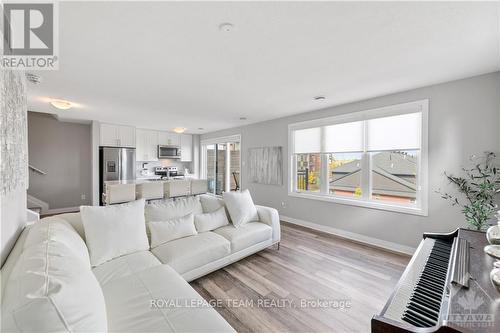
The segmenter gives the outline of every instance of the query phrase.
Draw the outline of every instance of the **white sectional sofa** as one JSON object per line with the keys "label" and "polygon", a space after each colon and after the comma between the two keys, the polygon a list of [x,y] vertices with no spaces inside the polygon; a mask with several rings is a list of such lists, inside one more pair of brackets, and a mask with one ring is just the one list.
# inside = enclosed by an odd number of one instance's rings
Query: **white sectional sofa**
{"label": "white sectional sofa", "polygon": [[[96,332],[233,332],[232,327],[192,289],[187,282],[199,277],[279,242],[281,237],[277,210],[257,205],[258,220],[236,227],[231,224],[160,244],[149,250],[139,251],[121,256],[92,267],[80,213],[65,214],[43,219],[28,227],[23,231],[2,269],[2,332],[49,332],[53,331]],[[145,213],[146,223],[155,220],[155,214],[159,212],[176,216],[194,213],[210,213],[224,206],[224,200],[206,194],[196,197],[146,206]]]}

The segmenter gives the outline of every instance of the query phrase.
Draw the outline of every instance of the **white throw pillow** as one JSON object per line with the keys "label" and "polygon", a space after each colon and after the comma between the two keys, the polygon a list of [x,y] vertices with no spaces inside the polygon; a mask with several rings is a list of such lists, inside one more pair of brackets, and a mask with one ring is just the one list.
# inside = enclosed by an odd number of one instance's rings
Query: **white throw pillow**
{"label": "white throw pillow", "polygon": [[81,206],[81,215],[84,228],[87,246],[90,254],[90,259],[92,266],[97,266],[105,262],[117,257],[139,251],[149,250],[149,245],[146,233],[146,229],[144,217],[144,209],[145,199],[135,201],[123,204],[100,207],[94,206]]}
{"label": "white throw pillow", "polygon": [[153,248],[164,243],[180,238],[196,235],[197,231],[194,224],[194,214],[189,214],[186,216],[174,219],[167,221],[153,221],[148,223],[149,228],[151,235],[151,247]]}
{"label": "white throw pillow", "polygon": [[209,213],[213,212],[217,210],[221,207],[225,207],[224,202],[221,198],[211,194],[203,194],[199,196],[201,204],[203,209],[203,213]]}
{"label": "white throw pillow", "polygon": [[194,215],[203,213],[202,207],[200,201],[201,200],[197,197],[192,196],[190,197],[181,198],[173,200],[164,200],[147,204],[145,210],[145,217],[147,222],[154,221],[166,221],[177,218],[185,216],[189,214],[194,214]]}
{"label": "white throw pillow", "polygon": [[224,206],[213,212],[196,215],[194,216],[194,220],[196,228],[198,232],[203,232],[210,231],[229,224],[229,221],[226,214]]}
{"label": "white throw pillow", "polygon": [[[105,300],[100,286],[90,267],[88,259],[83,258],[79,248],[83,242],[78,234],[69,225],[62,223],[56,219],[35,223],[29,231],[26,246],[17,261],[8,279],[2,296],[1,327],[1,332],[107,332],[107,324]],[[72,231],[75,237],[69,235]]]}
{"label": "white throw pillow", "polygon": [[223,197],[225,204],[231,218],[233,225],[237,227],[248,222],[255,221],[259,221],[257,210],[254,204],[250,194],[248,190],[245,190],[241,192],[224,192]]}

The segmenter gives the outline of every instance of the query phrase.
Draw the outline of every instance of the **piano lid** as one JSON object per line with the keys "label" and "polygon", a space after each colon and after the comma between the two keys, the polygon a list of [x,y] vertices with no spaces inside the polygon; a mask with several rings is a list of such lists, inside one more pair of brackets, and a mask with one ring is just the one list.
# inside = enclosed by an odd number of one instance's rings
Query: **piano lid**
{"label": "piano lid", "polygon": [[458,285],[450,284],[450,293],[447,325],[460,331],[467,332],[500,332],[500,294],[490,280],[489,276],[490,272],[493,267],[494,259],[484,253],[483,249],[488,243],[484,232],[461,229],[459,231],[459,237],[468,241],[471,247],[470,252],[470,272],[472,279],[469,280],[469,288],[462,288]]}

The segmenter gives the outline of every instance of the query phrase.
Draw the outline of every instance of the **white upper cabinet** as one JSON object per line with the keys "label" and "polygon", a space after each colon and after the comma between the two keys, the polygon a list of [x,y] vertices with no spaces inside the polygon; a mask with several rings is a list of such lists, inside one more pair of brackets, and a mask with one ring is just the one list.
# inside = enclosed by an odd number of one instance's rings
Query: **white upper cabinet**
{"label": "white upper cabinet", "polygon": [[134,127],[126,126],[119,126],[119,135],[120,143],[121,147],[135,147],[136,142],[135,135],[136,135],[135,131],[136,131]]}
{"label": "white upper cabinet", "polygon": [[162,145],[171,145],[180,146],[181,142],[180,141],[180,134],[169,132],[165,132],[161,131],[163,132],[159,132],[159,144]]}
{"label": "white upper cabinet", "polygon": [[136,161],[157,161],[158,159],[157,153],[158,139],[158,132],[153,130],[137,129],[136,134]]}
{"label": "white upper cabinet", "polygon": [[184,162],[191,162],[193,157],[192,150],[192,135],[186,134],[182,134],[180,135],[181,149],[181,161]]}
{"label": "white upper cabinet", "polygon": [[117,127],[116,125],[100,123],[100,145],[103,146],[118,146],[118,139]]}
{"label": "white upper cabinet", "polygon": [[100,146],[123,147],[135,147],[135,128],[130,126],[126,126],[111,124],[101,123],[100,126]]}

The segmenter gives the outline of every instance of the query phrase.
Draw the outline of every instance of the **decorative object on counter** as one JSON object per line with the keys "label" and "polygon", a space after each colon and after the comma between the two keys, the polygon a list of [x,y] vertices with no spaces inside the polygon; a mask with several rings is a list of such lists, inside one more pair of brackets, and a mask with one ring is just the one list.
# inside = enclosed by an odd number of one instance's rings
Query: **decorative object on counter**
{"label": "decorative object on counter", "polygon": [[492,257],[497,260],[494,264],[494,268],[491,270],[490,274],[490,278],[492,282],[499,291],[500,291],[500,245],[486,245],[483,251]]}
{"label": "decorative object on counter", "polygon": [[494,268],[490,273],[490,278],[492,282],[499,291],[500,291],[500,268]]}
{"label": "decorative object on counter", "polygon": [[282,185],[283,181],[282,172],[283,161],[282,160],[282,147],[280,146],[273,147],[251,148],[249,150],[249,166],[250,182],[271,185]]}
{"label": "decorative object on counter", "polygon": [[487,239],[489,243],[489,244],[496,245],[500,245],[500,210],[494,215],[497,219],[497,225],[493,225],[488,228],[486,232]]}
{"label": "decorative object on counter", "polygon": [[500,169],[495,163],[496,155],[492,152],[485,152],[482,157],[471,156],[470,159],[472,166],[468,168],[462,168],[465,176],[454,176],[445,172],[445,175],[450,183],[454,184],[458,190],[465,198],[465,200],[449,193],[438,191],[441,195],[443,199],[450,200],[453,206],[460,206],[468,224],[471,229],[484,230],[487,225],[487,220],[491,218],[497,206],[495,202],[495,197],[500,191]]}
{"label": "decorative object on counter", "polygon": [[498,260],[500,260],[500,245],[487,245],[486,247],[485,245],[484,252],[486,253],[492,257]]}
{"label": "decorative object on counter", "polygon": [[486,253],[497,260],[494,263],[494,269],[490,273],[490,279],[497,289],[500,291],[500,211],[497,211],[496,218],[497,216],[497,225],[492,225],[494,226],[489,227],[486,233],[487,239],[490,245],[485,246],[484,251]]}

